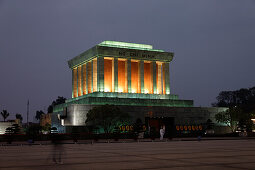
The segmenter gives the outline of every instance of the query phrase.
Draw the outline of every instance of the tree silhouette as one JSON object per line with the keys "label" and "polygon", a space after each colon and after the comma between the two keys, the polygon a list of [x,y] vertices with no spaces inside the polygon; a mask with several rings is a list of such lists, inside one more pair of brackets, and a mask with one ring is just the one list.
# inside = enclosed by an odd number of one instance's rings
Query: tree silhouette
{"label": "tree silhouette", "polygon": [[99,106],[95,107],[90,110],[89,111],[87,115],[86,123],[95,127],[99,127],[103,128],[105,133],[110,133],[114,131],[114,128],[119,126],[124,123],[126,123],[129,121],[130,117],[127,113],[123,112],[117,107],[113,105],[102,105],[104,106]]}
{"label": "tree silhouette", "polygon": [[251,131],[253,126],[253,124],[251,120],[252,117],[253,119],[253,114],[252,114],[255,110],[255,87],[251,87],[253,88],[242,88],[238,90],[230,91],[224,91],[220,92],[216,99],[217,99],[217,102],[213,103],[212,105],[216,107],[227,107],[230,109],[223,114],[218,114],[217,116],[218,122],[224,122],[232,127],[232,131],[234,129],[236,122],[237,122],[239,126],[244,126],[244,124],[247,128],[247,131]]}
{"label": "tree silhouette", "polygon": [[240,120],[239,118],[242,113],[241,109],[237,107],[230,107],[229,109],[223,112],[220,112],[215,115],[215,118],[217,122],[226,124],[231,130],[233,133],[236,130],[239,119]]}
{"label": "tree silhouette", "polygon": [[[208,119],[206,122],[206,130],[210,130],[213,129],[214,125],[214,124],[211,119]],[[217,119],[220,120],[220,118]]]}
{"label": "tree silhouette", "polygon": [[9,116],[9,112],[8,114],[7,110],[3,110],[1,113],[1,114],[3,118],[5,123],[6,118]]}
{"label": "tree silhouette", "polygon": [[40,120],[42,114],[43,116],[44,113],[41,109],[40,111],[36,111],[36,115],[35,118],[38,120]]}
{"label": "tree silhouette", "polygon": [[21,120],[19,121],[22,122],[23,118],[21,114],[16,114],[16,119],[17,119]]}
{"label": "tree silhouette", "polygon": [[57,96],[59,97],[54,101],[53,101],[51,105],[49,105],[48,109],[48,113],[52,113],[53,111],[53,107],[59,104],[65,103],[66,98],[61,96]]}

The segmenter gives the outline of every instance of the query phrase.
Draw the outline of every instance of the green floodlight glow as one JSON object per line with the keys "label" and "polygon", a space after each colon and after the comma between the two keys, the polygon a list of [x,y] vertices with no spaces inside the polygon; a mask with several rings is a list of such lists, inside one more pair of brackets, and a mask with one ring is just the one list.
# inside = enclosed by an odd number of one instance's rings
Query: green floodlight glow
{"label": "green floodlight glow", "polygon": [[126,48],[136,48],[140,49],[138,48],[143,49],[153,49],[153,46],[151,45],[142,44],[130,43],[125,42],[111,41],[104,41],[102,42],[98,45],[112,46],[116,46]]}
{"label": "green floodlight glow", "polygon": [[151,45],[142,44],[130,43],[125,42],[111,41],[104,41],[99,44],[97,45],[102,46],[114,47],[123,48],[136,49],[145,50],[154,51],[158,51],[163,52],[163,50],[159,50],[153,49],[153,46]]}

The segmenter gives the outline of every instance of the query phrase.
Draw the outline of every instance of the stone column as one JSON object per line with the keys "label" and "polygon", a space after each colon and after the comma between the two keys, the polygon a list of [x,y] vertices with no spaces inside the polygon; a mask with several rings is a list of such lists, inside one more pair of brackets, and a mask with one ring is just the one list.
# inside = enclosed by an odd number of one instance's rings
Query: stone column
{"label": "stone column", "polygon": [[89,67],[88,69],[89,65],[88,67],[89,63],[86,63],[86,81],[85,79],[86,83],[86,88],[85,86],[86,90],[86,94],[88,94],[88,81],[89,83],[88,78]]}
{"label": "stone column", "polygon": [[131,80],[131,59],[127,59],[127,74],[128,88],[128,93],[132,93],[132,89],[131,84],[132,83]]}
{"label": "stone column", "polygon": [[156,63],[154,60],[152,63],[152,76],[153,82],[152,80],[153,84],[153,94],[157,94],[157,88],[156,75],[157,77],[156,72]]}
{"label": "stone column", "polygon": [[101,57],[101,56],[97,58],[97,91],[100,92],[104,92],[104,57]]}
{"label": "stone column", "polygon": [[141,93],[144,93],[144,62],[145,61],[141,60],[139,66],[140,76],[139,74],[140,78],[140,83]]}
{"label": "stone column", "polygon": [[77,69],[76,78],[76,86],[77,84],[76,92],[76,96],[79,97],[79,67],[77,67],[76,71]]}
{"label": "stone column", "polygon": [[83,94],[83,69],[84,65],[82,65],[81,68],[81,97]]}
{"label": "stone column", "polygon": [[72,69],[72,98],[74,98],[74,69]]}
{"label": "stone column", "polygon": [[82,65],[81,65],[77,67],[78,71],[78,73],[77,71],[78,75],[77,78],[78,76],[78,82],[77,80],[78,84],[78,87],[77,85],[78,89],[78,97],[81,96],[82,96]]}
{"label": "stone column", "polygon": [[93,92],[94,92],[98,91],[97,84],[98,86],[97,81],[97,70],[98,72],[97,67],[97,58],[92,60],[93,68],[93,75],[92,73],[93,77],[92,76],[93,80]]}
{"label": "stone column", "polygon": [[82,81],[83,92],[82,92],[84,95],[87,94],[86,91],[87,87],[86,89],[87,85],[87,80],[86,82],[87,78],[87,68],[86,70],[87,64],[83,64],[82,67],[82,72],[83,76],[82,74],[83,83]]}
{"label": "stone column", "polygon": [[123,91],[124,93],[128,93],[128,70],[127,72],[128,68],[127,67],[128,63],[127,65],[127,60],[125,60],[125,85]]}
{"label": "stone column", "polygon": [[163,88],[162,87],[163,82],[161,81],[163,81],[162,76],[162,63],[158,63],[157,66],[158,66],[157,71],[158,72],[157,77],[158,77],[157,80],[158,78],[157,83],[157,90],[158,94],[163,94],[162,91]]}
{"label": "stone column", "polygon": [[118,58],[114,58],[114,92],[118,92]]}
{"label": "stone column", "polygon": [[91,60],[91,93],[93,93],[93,82],[94,84],[93,79],[93,60]]}
{"label": "stone column", "polygon": [[169,75],[170,77],[169,68],[169,62],[167,62],[163,65],[165,65],[165,70],[164,68],[165,74],[165,84],[166,94],[170,94],[170,79]]}
{"label": "stone column", "polygon": [[140,59],[138,62],[138,86],[137,93],[141,93],[141,86],[140,73]]}

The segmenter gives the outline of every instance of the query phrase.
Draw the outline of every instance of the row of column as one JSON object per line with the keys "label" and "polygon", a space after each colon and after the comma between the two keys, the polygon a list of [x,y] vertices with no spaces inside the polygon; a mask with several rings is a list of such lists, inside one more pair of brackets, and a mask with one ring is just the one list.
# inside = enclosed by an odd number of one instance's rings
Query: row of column
{"label": "row of column", "polygon": [[72,70],[72,98],[78,97],[80,96],[98,91],[99,92],[109,92],[132,93],[137,93],[160,94],[170,94],[169,66],[169,62],[161,62],[138,60],[124,59],[116,58],[102,57],[98,57],[82,65],[77,67]]}

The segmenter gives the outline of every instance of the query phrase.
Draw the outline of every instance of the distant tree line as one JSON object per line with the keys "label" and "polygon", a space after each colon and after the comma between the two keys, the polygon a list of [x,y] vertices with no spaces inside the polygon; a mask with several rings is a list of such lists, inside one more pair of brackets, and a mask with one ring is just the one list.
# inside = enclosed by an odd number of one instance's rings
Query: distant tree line
{"label": "distant tree line", "polygon": [[49,105],[47,112],[48,110],[48,113],[52,113],[53,111],[54,106],[65,103],[66,99],[65,97],[59,96],[58,97],[58,98],[51,103],[53,104]]}
{"label": "distant tree line", "polygon": [[[65,97],[59,96],[58,97],[58,98],[51,103],[48,107],[47,111],[49,112],[47,113],[52,113],[53,111],[54,106],[65,103],[66,99]],[[37,110],[35,116],[36,119],[39,120],[40,120],[41,116],[44,114],[46,114],[41,110]]]}
{"label": "distant tree line", "polygon": [[255,87],[251,87],[253,88],[242,88],[238,90],[230,91],[224,91],[220,92],[216,99],[217,99],[217,102],[213,103],[212,105],[216,107],[228,107],[228,110],[224,112],[218,113],[215,117],[218,122],[225,123],[233,130],[234,132],[237,126],[242,127],[246,127],[247,131],[251,131],[253,127],[253,124],[251,120],[255,115]]}
{"label": "distant tree line", "polygon": [[[7,110],[3,110],[1,113],[1,117],[2,116],[5,123],[6,119],[10,116],[10,114]],[[22,115],[17,113],[15,116],[16,116],[16,119],[19,119],[22,123],[23,118]]]}
{"label": "distant tree line", "polygon": [[[49,105],[47,111],[48,109],[48,113],[52,113],[53,111],[53,107],[59,104],[65,103],[66,98],[61,96],[57,96],[59,97],[55,100]],[[5,109],[1,111],[1,116],[3,117],[4,123],[6,120],[10,115],[10,113],[6,110]],[[35,116],[36,119],[39,120],[42,114],[46,114],[41,110],[37,110]],[[22,122],[23,118],[22,115],[17,113],[16,115],[16,119],[20,119]]]}

